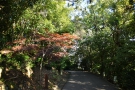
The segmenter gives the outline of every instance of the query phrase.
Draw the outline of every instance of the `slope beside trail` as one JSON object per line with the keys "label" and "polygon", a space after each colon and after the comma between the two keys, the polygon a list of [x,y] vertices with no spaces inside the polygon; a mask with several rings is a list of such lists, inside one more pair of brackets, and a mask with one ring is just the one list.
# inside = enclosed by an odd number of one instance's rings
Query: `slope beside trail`
{"label": "slope beside trail", "polygon": [[71,75],[70,75],[69,79],[62,89],[63,90],[118,90],[118,88],[112,84],[108,82],[104,79],[96,75],[92,74],[88,72],[82,71],[70,71]]}

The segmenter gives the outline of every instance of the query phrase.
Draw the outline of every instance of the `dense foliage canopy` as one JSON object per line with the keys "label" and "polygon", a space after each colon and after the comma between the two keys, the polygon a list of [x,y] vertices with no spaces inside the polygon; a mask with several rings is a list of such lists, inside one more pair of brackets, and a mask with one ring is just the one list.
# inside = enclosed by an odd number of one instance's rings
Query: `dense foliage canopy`
{"label": "dense foliage canopy", "polygon": [[135,33],[134,26],[135,20],[134,16],[135,16],[134,10],[135,12],[134,2],[135,4],[134,0],[100,0],[92,3],[88,6],[89,10],[86,14],[83,19],[84,30],[88,33],[84,37],[82,41],[80,41],[80,45],[78,50],[76,54],[82,56],[82,62],[81,64],[84,69],[93,72],[100,74],[105,77],[110,81],[117,84],[125,90],[134,89],[135,84],[135,75],[134,77],[135,71],[135,57],[134,53],[135,45],[134,39]]}
{"label": "dense foliage canopy", "polygon": [[[65,1],[57,0],[1,0],[0,3],[0,57],[0,68],[2,71],[0,74],[1,81],[7,85],[8,89],[13,90],[20,88],[20,84],[23,88],[24,84],[21,81],[22,78],[28,87],[32,86],[34,81],[33,82],[30,80],[34,80],[32,76],[33,76],[32,72],[34,69],[34,67],[39,67],[41,71],[43,66],[45,66],[50,69],[53,67],[59,70],[66,67],[68,65],[64,62],[68,60],[68,53],[67,51],[71,48],[74,43],[73,40],[79,38],[76,36],[71,34],[74,30],[74,25],[70,20],[69,16],[70,8],[65,7]],[[31,87],[32,90],[35,90],[34,87]],[[27,90],[26,88],[23,89]]]}
{"label": "dense foliage canopy", "polygon": [[[0,0],[0,63],[0,69],[2,69],[2,75],[1,80],[11,89],[16,89],[21,83],[16,84],[19,77],[16,76],[22,76],[26,78],[31,78],[32,73],[27,73],[34,67],[40,67],[41,70],[43,65],[44,66],[49,69],[52,67],[56,68],[59,71],[65,68],[69,69],[80,64],[83,69],[99,74],[104,77],[111,82],[116,84],[124,90],[131,90],[135,89],[135,52],[135,37],[134,39],[135,33],[134,27],[135,21],[135,1],[133,0],[77,0],[38,0]],[[81,4],[86,1],[84,5]],[[77,34],[80,38],[78,40]],[[78,14],[74,15],[73,12]],[[77,35],[73,35],[73,33]],[[71,12],[69,11],[74,10]]]}

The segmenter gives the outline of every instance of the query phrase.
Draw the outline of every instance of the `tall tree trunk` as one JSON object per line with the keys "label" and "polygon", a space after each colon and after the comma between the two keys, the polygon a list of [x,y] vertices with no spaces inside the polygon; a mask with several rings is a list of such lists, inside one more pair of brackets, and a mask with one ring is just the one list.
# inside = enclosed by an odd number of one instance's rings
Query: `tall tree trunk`
{"label": "tall tree trunk", "polygon": [[101,55],[101,66],[100,75],[103,76],[104,68],[104,66],[103,55]]}

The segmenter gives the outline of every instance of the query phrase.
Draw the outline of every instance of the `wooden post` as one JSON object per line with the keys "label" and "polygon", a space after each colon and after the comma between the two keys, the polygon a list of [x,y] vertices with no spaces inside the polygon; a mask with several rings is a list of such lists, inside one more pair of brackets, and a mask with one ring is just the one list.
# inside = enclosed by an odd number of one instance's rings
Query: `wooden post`
{"label": "wooden post", "polygon": [[45,89],[48,89],[48,76],[49,75],[45,74]]}

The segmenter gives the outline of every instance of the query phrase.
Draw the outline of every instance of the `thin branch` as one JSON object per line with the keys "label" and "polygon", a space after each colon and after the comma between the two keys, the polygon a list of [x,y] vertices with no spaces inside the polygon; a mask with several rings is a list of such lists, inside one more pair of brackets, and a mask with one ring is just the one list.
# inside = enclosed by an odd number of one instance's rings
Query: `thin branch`
{"label": "thin branch", "polygon": [[14,77],[12,77],[10,78],[5,80],[4,82],[7,82],[5,81],[9,80],[13,79],[18,78],[19,75],[18,74]]}

